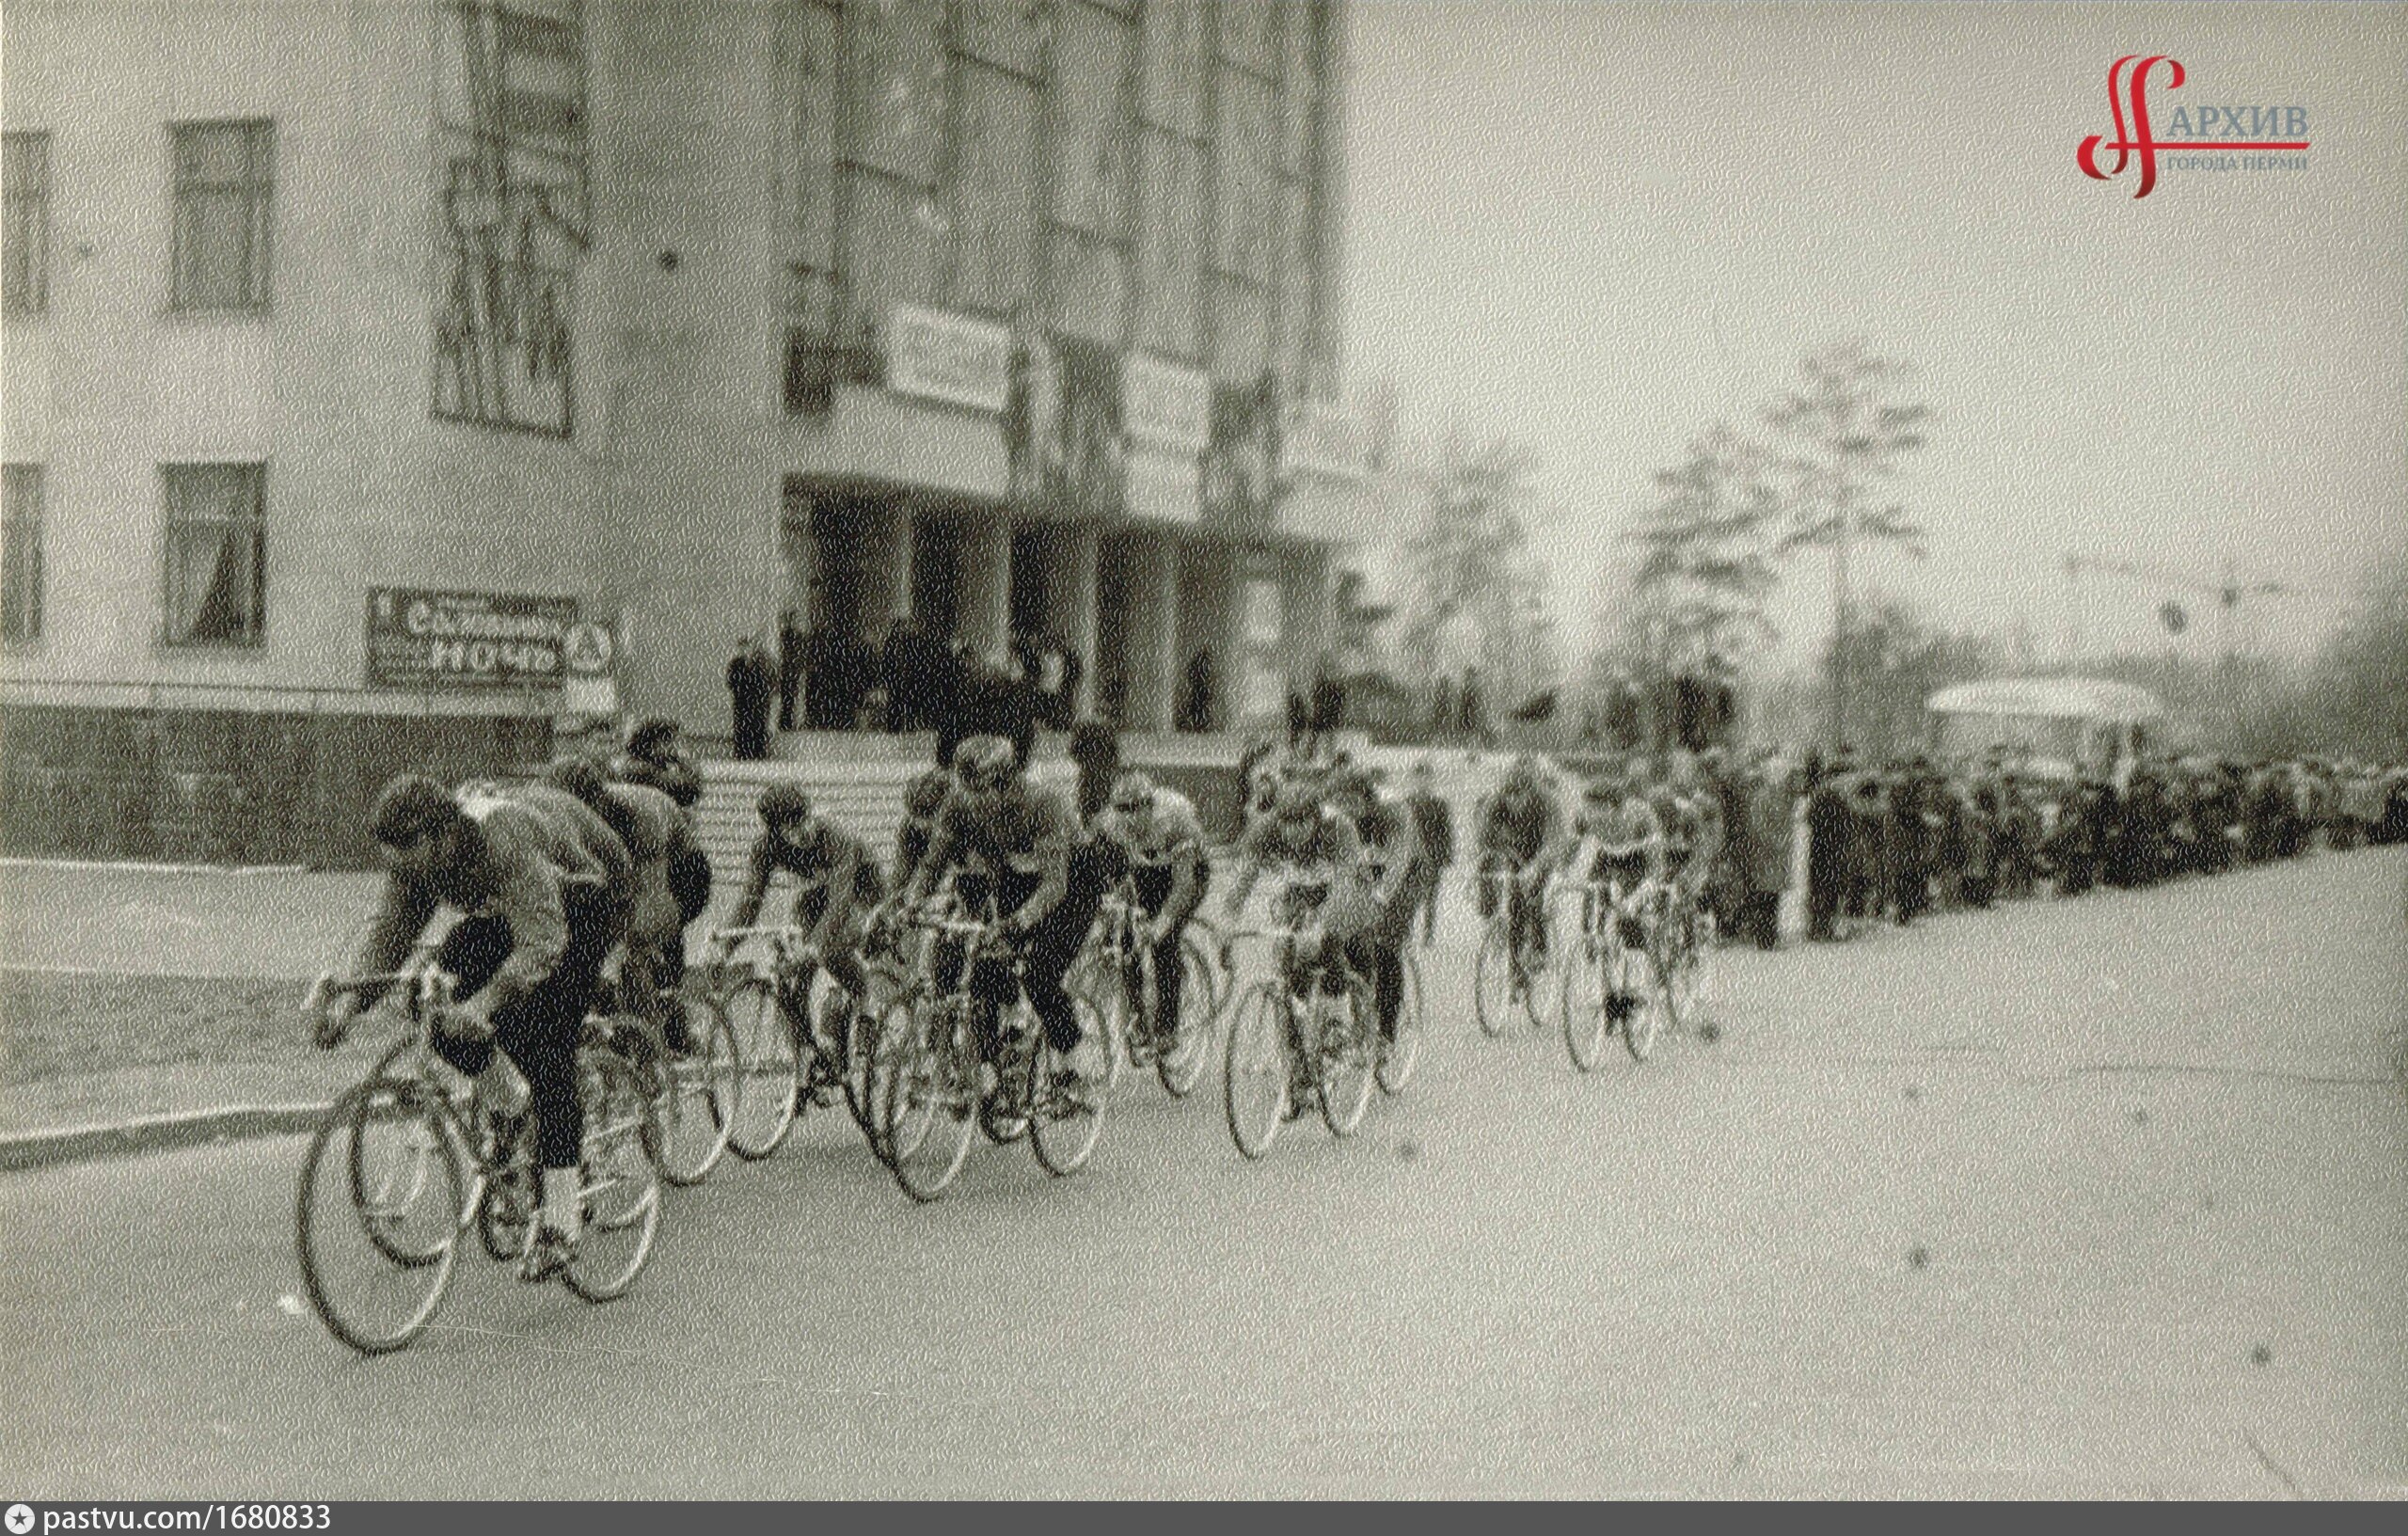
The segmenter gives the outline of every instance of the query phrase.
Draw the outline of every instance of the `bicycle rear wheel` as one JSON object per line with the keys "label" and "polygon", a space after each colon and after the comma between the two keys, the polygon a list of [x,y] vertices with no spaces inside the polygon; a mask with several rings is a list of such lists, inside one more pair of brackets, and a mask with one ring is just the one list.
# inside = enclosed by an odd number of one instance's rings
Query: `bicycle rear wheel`
{"label": "bicycle rear wheel", "polygon": [[1605,942],[1598,935],[1584,932],[1574,950],[1560,956],[1562,974],[1560,1011],[1564,1039],[1572,1063],[1580,1073],[1593,1072],[1602,1060],[1609,1029],[1609,1001],[1612,995],[1611,956],[1604,951]]}
{"label": "bicycle rear wheel", "polygon": [[887,1088],[889,1107],[885,1115],[887,1164],[905,1193],[918,1202],[933,1201],[950,1185],[966,1159],[976,1117],[977,1082],[973,1053],[962,1046],[950,1003],[925,999],[909,1009]]}
{"label": "bicycle rear wheel", "polygon": [[[1098,1144],[1112,1091],[1109,1084],[1080,1084],[1071,1072],[1069,1058],[1054,1049],[1041,1028],[1034,1030],[1029,1125],[1031,1147],[1039,1164],[1055,1178],[1071,1174],[1085,1164]],[[1117,1055],[1120,1046],[1111,1036],[1107,1016],[1081,999],[1073,1005],[1088,1016],[1080,1021],[1090,1037],[1090,1047]]]}
{"label": "bicycle rear wheel", "polygon": [[1245,1158],[1259,1159],[1270,1150],[1286,1117],[1290,1066],[1286,1009],[1291,1005],[1272,982],[1259,982],[1241,996],[1235,1006],[1225,1052],[1225,1113],[1233,1142]]}
{"label": "bicycle rear wheel", "polygon": [[660,1116],[658,1160],[661,1176],[673,1185],[691,1186],[705,1179],[728,1148],[744,1085],[741,1061],[733,1029],[724,1012],[691,1006],[683,998],[670,998],[668,1006],[685,1010],[692,1051],[683,1056],[673,1054],[662,1064],[670,1084]]}
{"label": "bicycle rear wheel", "polygon": [[1346,1011],[1342,1021],[1324,1015],[1320,1039],[1313,1043],[1318,1053],[1317,1094],[1323,1121],[1334,1136],[1348,1136],[1359,1126],[1373,1090],[1377,1028],[1370,984],[1358,979],[1344,993]]}
{"label": "bicycle rear wheel", "polygon": [[571,1291],[589,1302],[604,1302],[623,1295],[647,1261],[657,1234],[660,1199],[655,1160],[647,1154],[646,1144],[659,1132],[649,1130],[655,1109],[633,1068],[613,1051],[590,1048],[580,1053],[578,1069],[584,1121],[580,1158],[582,1229],[562,1276]]}
{"label": "bicycle rear wheel", "polygon": [[1424,1029],[1424,997],[1418,960],[1409,952],[1403,956],[1403,992],[1394,1042],[1379,1053],[1375,1081],[1383,1094],[1393,1097],[1401,1093],[1413,1078],[1418,1065]]}
{"label": "bicycle rear wheel", "polygon": [[383,1354],[404,1346],[425,1330],[448,1288],[467,1211],[468,1179],[453,1137],[431,1089],[412,1080],[387,1080],[365,1083],[338,1101],[313,1138],[304,1162],[296,1199],[296,1251],[309,1296],[321,1319],[338,1338],[362,1354]]}
{"label": "bicycle rear wheel", "polygon": [[733,1035],[741,1078],[729,1128],[728,1148],[748,1162],[766,1158],[775,1151],[789,1132],[794,1120],[800,1070],[796,1041],[773,985],[765,978],[753,977],[738,984],[721,997],[713,1009],[726,1019]]}

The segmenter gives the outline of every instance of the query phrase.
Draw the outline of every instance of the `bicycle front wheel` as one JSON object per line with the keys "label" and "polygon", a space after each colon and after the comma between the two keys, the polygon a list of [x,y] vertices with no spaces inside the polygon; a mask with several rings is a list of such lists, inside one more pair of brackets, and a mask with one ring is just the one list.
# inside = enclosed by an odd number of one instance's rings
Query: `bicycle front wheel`
{"label": "bicycle front wheel", "polygon": [[647,1261],[657,1234],[660,1199],[655,1162],[646,1149],[655,1108],[634,1069],[613,1051],[591,1049],[581,1054],[578,1069],[584,1120],[580,1157],[581,1231],[562,1276],[570,1291],[588,1302],[604,1302],[624,1294]]}
{"label": "bicycle front wheel", "polygon": [[1580,1073],[1594,1072],[1602,1060],[1609,1029],[1609,1001],[1612,995],[1611,962],[1596,934],[1584,934],[1572,953],[1561,955],[1560,1009],[1563,1036],[1572,1063]]}
{"label": "bicycle front wheel", "polygon": [[1155,1058],[1156,1073],[1165,1092],[1174,1099],[1185,1099],[1194,1091],[1209,1065],[1212,1030],[1218,1009],[1211,966],[1191,940],[1181,941],[1180,959],[1182,969],[1180,1015],[1171,1038],[1162,1042]]}
{"label": "bicycle front wheel", "polygon": [[768,1158],[784,1142],[794,1121],[800,1071],[797,1042],[772,984],[756,976],[738,984],[714,1005],[732,1031],[740,1075],[727,1145],[738,1157],[751,1161]]}
{"label": "bicycle front wheel", "polygon": [[1288,1087],[1291,1069],[1286,1012],[1291,1006],[1278,988],[1267,981],[1258,983],[1240,997],[1233,1013],[1225,1053],[1225,1112],[1232,1141],[1246,1159],[1259,1159],[1270,1150],[1286,1117]]}
{"label": "bicycle front wheel", "polygon": [[1393,1097],[1401,1093],[1413,1078],[1417,1068],[1424,1031],[1424,996],[1418,960],[1409,952],[1403,958],[1403,990],[1395,1037],[1379,1054],[1376,1082],[1383,1094]]}
{"label": "bicycle front wheel", "polygon": [[889,1018],[890,1032],[900,1022],[904,1031],[887,1085],[888,1107],[884,1115],[887,1164],[904,1192],[915,1201],[933,1201],[949,1186],[965,1162],[976,1120],[978,1090],[975,1065],[958,1038],[951,1006],[931,999],[910,1008],[902,1020]]}
{"label": "bicycle front wheel", "polygon": [[1620,998],[1621,1032],[1629,1054],[1639,1062],[1649,1060],[1670,1010],[1670,993],[1653,958],[1642,949],[1625,944],[1618,952],[1614,994]]}
{"label": "bicycle front wheel", "polygon": [[741,1062],[733,1028],[724,1013],[672,998],[668,1005],[685,1010],[692,1051],[684,1056],[672,1055],[664,1065],[671,1085],[663,1100],[659,1166],[662,1177],[676,1186],[692,1186],[705,1179],[728,1148],[744,1085]]}
{"label": "bicycle front wheel", "polygon": [[1334,1136],[1348,1136],[1359,1126],[1373,1089],[1377,1029],[1370,988],[1358,980],[1345,994],[1346,1012],[1342,1020],[1324,1015],[1320,1038],[1315,1044],[1319,1059],[1317,1089],[1322,1116]]}
{"label": "bicycle front wheel", "polygon": [[1475,1012],[1481,1030],[1491,1038],[1501,1037],[1520,1005],[1505,925],[1500,921],[1493,921],[1484,926],[1482,941],[1475,960]]}
{"label": "bicycle front wheel", "polygon": [[[1036,1031],[1029,1125],[1031,1147],[1039,1164],[1055,1178],[1072,1173],[1085,1164],[1097,1147],[1111,1094],[1110,1085],[1082,1082],[1071,1069],[1069,1058],[1055,1050],[1041,1029]],[[1092,1048],[1117,1053],[1119,1044],[1110,1037],[1105,1014],[1082,1001],[1074,1005],[1085,1017],[1080,1021]]]}
{"label": "bicycle front wheel", "polygon": [[382,1354],[404,1347],[421,1333],[434,1316],[451,1278],[467,1210],[469,1181],[445,1112],[430,1088],[411,1079],[366,1082],[336,1102],[311,1142],[303,1164],[296,1204],[296,1251],[308,1292],[320,1318],[339,1339],[363,1354]]}

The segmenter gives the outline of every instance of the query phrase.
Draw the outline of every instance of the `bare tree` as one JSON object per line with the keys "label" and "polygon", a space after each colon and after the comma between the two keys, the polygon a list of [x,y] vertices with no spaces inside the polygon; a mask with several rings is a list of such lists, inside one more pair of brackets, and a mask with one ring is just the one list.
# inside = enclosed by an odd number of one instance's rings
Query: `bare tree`
{"label": "bare tree", "polygon": [[1897,398],[1912,372],[1907,364],[1874,354],[1861,340],[1847,340],[1810,355],[1801,364],[1801,384],[1770,407],[1766,416],[1784,445],[1778,463],[1786,479],[1785,530],[1775,549],[1783,558],[1806,547],[1831,550],[1833,613],[1829,732],[1833,746],[1846,735],[1850,626],[1849,567],[1852,547],[1861,541],[1886,543],[1920,558],[1925,531],[1887,491],[1908,456],[1926,443],[1927,407]]}
{"label": "bare tree", "polygon": [[1766,450],[1720,422],[1689,445],[1688,458],[1679,467],[1655,473],[1659,498],[1641,511],[1631,538],[1643,547],[1643,557],[1633,578],[1634,591],[1679,647],[1717,650],[1771,632],[1764,606],[1780,580],[1773,558],[1784,503],[1773,477],[1775,464]]}

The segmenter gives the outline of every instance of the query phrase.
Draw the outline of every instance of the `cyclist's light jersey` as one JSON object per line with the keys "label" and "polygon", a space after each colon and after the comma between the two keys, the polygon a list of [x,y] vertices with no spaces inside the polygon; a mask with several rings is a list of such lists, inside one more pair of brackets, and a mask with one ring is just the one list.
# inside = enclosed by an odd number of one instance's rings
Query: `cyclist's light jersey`
{"label": "cyclist's light jersey", "polygon": [[1666,851],[1663,823],[1646,800],[1632,795],[1609,809],[1593,808],[1583,812],[1580,827],[1580,847],[1587,854],[1585,878],[1591,881],[1618,883],[1627,892],[1646,878],[1660,875]]}
{"label": "cyclist's light jersey", "polygon": [[1317,914],[1333,928],[1360,920],[1362,845],[1353,822],[1325,808],[1303,838],[1292,837],[1283,824],[1271,816],[1259,820],[1248,831],[1243,854],[1249,864],[1286,873],[1287,882],[1283,895],[1281,920],[1294,926]]}
{"label": "cyclist's light jersey", "polygon": [[1170,871],[1181,858],[1201,855],[1205,840],[1198,814],[1188,797],[1164,785],[1153,789],[1151,814],[1141,831],[1121,812],[1108,808],[1098,821],[1101,832],[1122,850],[1133,871]]}

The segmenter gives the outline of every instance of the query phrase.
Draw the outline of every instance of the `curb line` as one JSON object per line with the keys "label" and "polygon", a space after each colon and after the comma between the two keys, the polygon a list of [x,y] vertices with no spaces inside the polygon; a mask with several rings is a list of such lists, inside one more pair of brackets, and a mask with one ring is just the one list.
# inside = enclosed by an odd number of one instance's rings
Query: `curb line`
{"label": "curb line", "polygon": [[209,1143],[293,1133],[317,1128],[330,1107],[329,1103],[243,1106],[147,1116],[122,1122],[0,1135],[0,1172],[23,1171],[57,1164],[170,1149]]}

